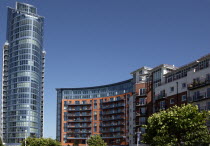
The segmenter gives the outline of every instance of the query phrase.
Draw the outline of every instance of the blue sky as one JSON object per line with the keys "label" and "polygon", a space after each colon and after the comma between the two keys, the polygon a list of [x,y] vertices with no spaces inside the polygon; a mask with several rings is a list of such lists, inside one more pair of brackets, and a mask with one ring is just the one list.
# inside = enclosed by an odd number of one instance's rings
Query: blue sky
{"label": "blue sky", "polygon": [[[36,6],[40,15],[45,16],[45,28],[44,47],[46,51],[45,90],[45,123],[44,136],[55,138],[56,132],[56,93],[55,88],[68,87],[81,87],[103,85],[117,82],[131,78],[130,73],[142,66],[154,67],[162,63],[180,66],[190,62],[210,52],[210,0],[20,0],[18,1],[32,4]],[[15,7],[15,0],[0,0],[0,45],[3,46],[5,38],[7,6]]]}

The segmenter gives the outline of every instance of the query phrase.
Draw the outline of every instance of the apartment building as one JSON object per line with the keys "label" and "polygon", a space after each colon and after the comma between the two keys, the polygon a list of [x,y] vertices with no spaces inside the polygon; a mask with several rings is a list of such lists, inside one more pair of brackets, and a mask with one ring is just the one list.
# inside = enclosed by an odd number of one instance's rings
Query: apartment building
{"label": "apartment building", "polygon": [[81,88],[57,88],[57,128],[56,139],[61,142],[63,146],[71,145],[71,146],[75,143],[79,143],[79,146],[85,146],[88,138],[92,135],[96,134],[100,134],[104,141],[111,145],[128,145],[129,141],[128,137],[129,129],[129,100],[133,98],[132,90],[133,88],[132,81],[131,79],[122,82],[101,86]]}
{"label": "apartment building", "polygon": [[[209,54],[178,68],[173,65],[166,64],[162,64],[153,68],[144,66],[132,72],[131,74],[133,78],[129,80],[113,84],[95,87],[79,88],[61,88],[57,89],[57,140],[61,141],[63,146],[72,145],[77,139],[81,146],[86,144],[86,141],[90,135],[96,134],[100,134],[105,141],[111,146],[124,145],[134,146],[142,140],[142,136],[147,130],[142,126],[147,124],[147,120],[150,115],[161,110],[165,110],[175,105],[181,106],[183,104],[191,104],[198,105],[200,110],[210,110],[210,54]],[[210,122],[206,123],[210,126]],[[140,135],[136,136],[138,132]]]}

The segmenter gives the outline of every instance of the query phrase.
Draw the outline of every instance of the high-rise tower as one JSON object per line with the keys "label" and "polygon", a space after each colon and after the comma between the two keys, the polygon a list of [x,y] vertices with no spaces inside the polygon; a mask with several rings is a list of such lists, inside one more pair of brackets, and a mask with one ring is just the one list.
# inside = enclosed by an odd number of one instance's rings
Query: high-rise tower
{"label": "high-rise tower", "polygon": [[1,135],[5,144],[14,146],[19,145],[21,141],[23,141],[25,136],[28,137],[28,136],[43,137],[43,94],[44,68],[45,52],[43,49],[43,31],[44,17],[37,15],[37,8],[31,5],[17,2],[16,4],[16,8],[8,8],[7,29],[7,40],[3,48],[2,86],[1,113],[1,122],[0,126]]}

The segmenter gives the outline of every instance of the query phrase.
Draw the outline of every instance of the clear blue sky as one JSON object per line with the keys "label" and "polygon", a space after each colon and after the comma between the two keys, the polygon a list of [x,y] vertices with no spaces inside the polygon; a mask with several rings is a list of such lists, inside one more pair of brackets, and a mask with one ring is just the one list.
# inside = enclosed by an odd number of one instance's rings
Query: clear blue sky
{"label": "clear blue sky", "polygon": [[[55,138],[56,132],[56,93],[55,88],[66,87],[79,87],[100,85],[112,83],[124,80],[131,78],[130,73],[142,66],[154,67],[162,63],[180,66],[190,62],[210,52],[210,0],[20,0],[18,1],[32,4],[36,6],[40,15],[45,16],[45,30],[44,47],[46,51],[45,98],[45,123],[44,136]],[[4,44],[5,38],[7,6],[15,7],[15,0],[0,0],[0,47]]]}

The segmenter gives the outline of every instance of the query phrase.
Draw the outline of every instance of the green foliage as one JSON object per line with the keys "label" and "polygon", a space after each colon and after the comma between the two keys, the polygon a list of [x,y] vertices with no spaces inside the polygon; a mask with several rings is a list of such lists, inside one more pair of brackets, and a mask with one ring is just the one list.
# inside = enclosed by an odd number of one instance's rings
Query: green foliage
{"label": "green foliage", "polygon": [[146,127],[146,132],[143,136],[143,140],[142,142],[150,144],[150,145],[163,146],[163,145],[168,146],[178,145],[179,146],[183,144],[186,145],[197,145],[210,143],[210,137],[209,132],[206,125],[206,122],[210,114],[209,112],[205,111],[203,111],[199,112],[198,107],[190,104],[186,105],[183,105],[180,107],[175,106],[164,111],[160,111],[160,112],[154,114],[148,118],[148,125],[144,125],[145,129]]}
{"label": "green foliage", "polygon": [[74,142],[73,146],[79,146],[79,141],[78,140],[74,140]]}
{"label": "green foliage", "polygon": [[2,139],[0,137],[0,146],[3,146]]}
{"label": "green foliage", "polygon": [[[29,145],[32,146],[61,146],[60,142],[57,141],[50,138],[34,138],[28,137],[26,140],[26,142],[27,146]],[[25,146],[25,141],[23,141],[21,146]]]}
{"label": "green foliage", "polygon": [[94,135],[89,138],[91,139],[88,139],[87,144],[88,142],[88,146],[107,146],[107,144],[103,141],[105,140],[101,140],[103,139],[99,136],[101,135]]}

